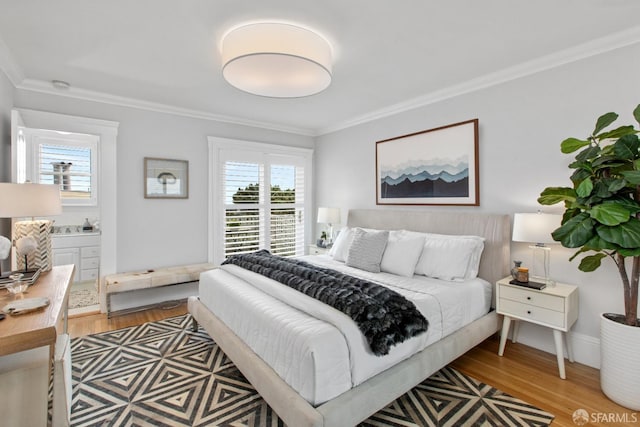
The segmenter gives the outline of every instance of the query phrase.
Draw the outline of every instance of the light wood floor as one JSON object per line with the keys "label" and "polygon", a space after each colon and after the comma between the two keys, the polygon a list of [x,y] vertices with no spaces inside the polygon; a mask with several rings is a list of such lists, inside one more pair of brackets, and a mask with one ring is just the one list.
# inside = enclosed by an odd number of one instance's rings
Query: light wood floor
{"label": "light wood floor", "polygon": [[[576,427],[571,416],[576,409],[585,409],[589,414],[600,413],[628,414],[630,418],[633,411],[621,407],[607,399],[600,390],[598,370],[576,363],[565,362],[567,379],[563,380],[558,377],[556,359],[554,355],[517,343],[508,342],[504,357],[499,357],[497,353],[499,343],[497,337],[492,337],[452,363],[454,367],[470,376],[556,415],[552,426]],[[69,332],[72,337],[76,337],[128,327],[179,315],[186,313],[186,303],[170,309],[152,309],[107,319],[105,314],[96,314],[69,319]],[[609,426],[621,424],[603,422],[587,424]],[[640,414],[635,415],[640,423]]]}

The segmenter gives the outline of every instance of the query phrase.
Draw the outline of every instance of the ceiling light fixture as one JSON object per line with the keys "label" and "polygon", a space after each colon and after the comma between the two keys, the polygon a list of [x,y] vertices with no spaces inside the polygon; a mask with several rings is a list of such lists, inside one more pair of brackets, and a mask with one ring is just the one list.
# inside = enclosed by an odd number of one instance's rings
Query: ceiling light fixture
{"label": "ceiling light fixture", "polygon": [[222,40],[222,74],[229,84],[245,92],[266,97],[287,98],[303,97],[319,93],[328,87],[331,82],[332,63],[332,54],[330,45],[323,37],[312,31],[292,24],[276,23],[255,23],[238,27],[227,33]]}

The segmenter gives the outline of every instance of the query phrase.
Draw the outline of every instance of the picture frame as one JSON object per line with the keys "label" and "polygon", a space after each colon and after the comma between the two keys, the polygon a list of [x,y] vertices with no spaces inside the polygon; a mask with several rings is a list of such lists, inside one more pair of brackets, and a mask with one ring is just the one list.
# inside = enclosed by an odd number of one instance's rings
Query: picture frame
{"label": "picture frame", "polygon": [[166,159],[162,158],[144,157],[144,197],[148,199],[184,199],[188,198],[188,161],[184,160]]}
{"label": "picture frame", "polygon": [[479,206],[478,118],[418,132],[383,140],[376,142],[376,205],[446,205]]}

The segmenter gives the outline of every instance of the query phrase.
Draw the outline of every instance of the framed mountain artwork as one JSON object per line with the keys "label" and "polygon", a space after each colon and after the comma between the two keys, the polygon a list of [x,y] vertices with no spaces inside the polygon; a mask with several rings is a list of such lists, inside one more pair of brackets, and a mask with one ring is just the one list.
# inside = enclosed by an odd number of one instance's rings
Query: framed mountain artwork
{"label": "framed mountain artwork", "polygon": [[478,119],[466,121],[376,142],[376,204],[381,205],[462,205],[479,206],[478,135]]}

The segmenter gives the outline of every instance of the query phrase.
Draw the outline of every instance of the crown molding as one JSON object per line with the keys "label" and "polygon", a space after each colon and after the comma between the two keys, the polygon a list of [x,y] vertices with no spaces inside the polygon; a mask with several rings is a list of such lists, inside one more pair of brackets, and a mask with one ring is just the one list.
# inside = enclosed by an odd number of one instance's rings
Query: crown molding
{"label": "crown molding", "polygon": [[640,43],[640,25],[630,29],[622,31],[563,50],[528,61],[491,73],[405,101],[359,116],[335,125],[318,130],[316,136],[320,136],[425,106],[479,90],[531,75],[583,59],[635,44]]}
{"label": "crown molding", "polygon": [[429,105],[462,95],[531,75],[583,59],[635,44],[640,43],[640,26],[625,30],[507,68],[491,73],[405,101],[382,108],[324,128],[312,129],[287,126],[179,107],[72,87],[66,91],[53,88],[50,82],[25,78],[23,71],[13,58],[3,39],[0,37],[0,68],[15,87],[24,90],[151,111],[193,118],[315,137],[320,136]]}
{"label": "crown molding", "polygon": [[95,102],[121,106],[145,110],[193,118],[220,122],[296,134],[311,136],[316,134],[308,129],[285,126],[276,124],[211,113],[203,111],[178,107],[165,104],[146,101],[94,91],[72,87],[68,89],[57,89],[52,87],[51,83],[40,80],[30,79],[24,79],[16,86],[18,89]]}
{"label": "crown molding", "polygon": [[21,67],[17,63],[14,59],[8,47],[1,36],[0,39],[0,70],[2,70],[14,87],[24,80],[24,73]]}

